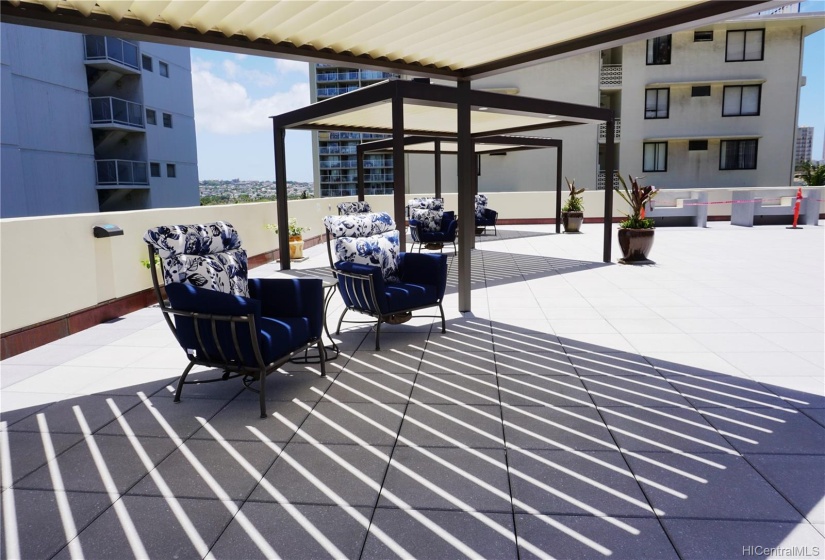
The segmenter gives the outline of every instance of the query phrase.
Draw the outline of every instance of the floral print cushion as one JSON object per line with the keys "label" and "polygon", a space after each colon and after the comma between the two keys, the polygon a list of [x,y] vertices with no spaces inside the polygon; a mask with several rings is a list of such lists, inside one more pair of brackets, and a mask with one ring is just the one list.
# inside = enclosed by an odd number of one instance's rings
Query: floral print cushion
{"label": "floral print cushion", "polygon": [[431,232],[440,231],[443,213],[443,210],[433,210],[418,208],[412,208],[410,218],[421,223],[422,230]]}
{"label": "floral print cushion", "polygon": [[150,229],[144,236],[144,241],[155,247],[160,257],[165,259],[179,255],[206,255],[240,248],[241,240],[237,231],[231,224],[221,221],[205,224],[162,226]]}
{"label": "floral print cushion", "polygon": [[486,195],[481,194],[477,194],[475,197],[475,211],[476,217],[480,219],[484,217],[484,211],[488,203],[488,199]]}
{"label": "floral print cushion", "polygon": [[399,240],[399,233],[396,229],[376,235],[358,238],[354,237],[338,237],[335,241],[335,252],[338,260],[360,264],[380,267],[384,280],[388,282],[399,282],[398,266],[400,245]]}
{"label": "floral print cushion", "polygon": [[247,256],[244,249],[233,249],[214,254],[200,255],[180,254],[163,259],[164,279],[166,283],[187,283],[195,286],[220,292],[249,297],[247,274],[248,270]]}
{"label": "floral print cushion", "polygon": [[353,202],[343,202],[338,204],[339,215],[347,215],[361,213],[368,213],[372,212],[369,204],[365,201],[357,201]]}
{"label": "floral print cushion", "polygon": [[378,213],[372,213],[356,214],[337,216],[326,216],[323,221],[326,228],[330,233],[333,238],[346,237],[363,237],[375,235],[391,231],[396,229],[395,222],[388,213],[380,212]]}
{"label": "floral print cushion", "polygon": [[414,198],[409,202],[408,207],[412,209],[415,208],[433,210],[443,210],[443,200],[438,198],[424,197],[419,198]]}

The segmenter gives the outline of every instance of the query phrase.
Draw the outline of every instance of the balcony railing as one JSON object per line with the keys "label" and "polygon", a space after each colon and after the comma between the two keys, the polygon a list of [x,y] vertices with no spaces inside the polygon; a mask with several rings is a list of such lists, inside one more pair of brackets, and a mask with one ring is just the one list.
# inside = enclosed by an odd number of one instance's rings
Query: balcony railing
{"label": "balcony railing", "polygon": [[[606,175],[605,171],[599,171],[597,179],[597,190],[605,190]],[[615,188],[619,183],[618,176],[619,178],[618,172],[614,172],[613,187]]]}
{"label": "balcony railing", "polygon": [[354,146],[327,146],[325,147],[319,147],[319,154],[356,154],[358,149]]}
{"label": "balcony railing", "polygon": [[90,99],[91,119],[92,124],[116,124],[142,128],[145,128],[143,114],[143,105],[115,97],[94,97]]}
{"label": "balcony railing", "polygon": [[610,87],[614,88],[622,86],[622,64],[602,64],[600,71],[600,87]]}
{"label": "balcony railing", "polygon": [[121,160],[114,159],[110,160],[96,160],[96,184],[101,185],[149,185],[147,163],[142,161]]}
{"label": "balcony railing", "polygon": [[319,97],[331,97],[354,91],[360,88],[357,86],[347,86],[349,87],[329,88],[318,88],[317,93]]}
{"label": "balcony railing", "polygon": [[134,43],[117,38],[92,35],[84,35],[85,51],[85,60],[90,61],[112,61],[129,67],[135,70],[140,70],[139,62],[140,58],[139,47]]}
{"label": "balcony railing", "polygon": [[[602,142],[606,141],[606,123],[600,123],[598,131],[598,141]],[[614,141],[619,140],[621,135],[621,119],[617,118],[615,119],[614,136]]]}

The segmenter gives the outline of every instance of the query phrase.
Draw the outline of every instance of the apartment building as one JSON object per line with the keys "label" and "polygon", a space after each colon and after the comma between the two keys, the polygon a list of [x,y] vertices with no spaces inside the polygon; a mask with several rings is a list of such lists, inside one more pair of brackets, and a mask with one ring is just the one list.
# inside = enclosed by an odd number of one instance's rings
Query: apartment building
{"label": "apartment building", "polygon": [[111,37],[86,35],[4,24],[0,26],[0,80],[2,104],[0,218],[199,205],[199,195],[190,56],[187,48],[127,41]]}
{"label": "apartment building", "polygon": [[795,166],[803,162],[812,160],[814,128],[809,126],[804,126],[802,127],[798,127],[797,132],[795,146],[794,162]]}
{"label": "apartment building", "polygon": [[[804,37],[825,27],[822,13],[789,13],[761,15],[731,20],[548,63],[472,82],[474,88],[514,91],[521,95],[613,108],[617,118],[614,144],[616,167],[623,175],[645,176],[645,182],[664,188],[771,186],[792,184],[795,139]],[[482,191],[536,191],[555,186],[555,157],[541,150],[481,156],[479,187]],[[564,140],[563,174],[586,188],[604,188],[605,166],[605,126],[582,125],[537,133]],[[410,155],[409,186],[411,192],[432,192],[434,164],[431,156]],[[456,191],[455,157],[443,157],[442,184],[446,192]]]}
{"label": "apartment building", "polygon": [[[343,196],[356,194],[357,182],[356,146],[362,142],[385,138],[387,135],[329,131],[312,131],[313,156],[316,196]],[[388,72],[347,68],[326,64],[314,64],[310,73],[311,101],[315,102],[352,91],[398,76]],[[365,190],[367,194],[391,194],[393,190],[393,175],[392,156],[385,154],[366,154],[364,163],[365,173]]]}

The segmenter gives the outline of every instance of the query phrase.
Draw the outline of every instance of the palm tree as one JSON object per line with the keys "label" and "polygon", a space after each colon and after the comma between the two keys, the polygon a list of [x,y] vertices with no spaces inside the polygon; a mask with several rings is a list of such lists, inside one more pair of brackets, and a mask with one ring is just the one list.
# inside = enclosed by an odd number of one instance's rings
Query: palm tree
{"label": "palm tree", "polygon": [[797,170],[799,174],[799,178],[809,186],[825,186],[825,165],[812,163],[811,161],[804,161],[798,165]]}

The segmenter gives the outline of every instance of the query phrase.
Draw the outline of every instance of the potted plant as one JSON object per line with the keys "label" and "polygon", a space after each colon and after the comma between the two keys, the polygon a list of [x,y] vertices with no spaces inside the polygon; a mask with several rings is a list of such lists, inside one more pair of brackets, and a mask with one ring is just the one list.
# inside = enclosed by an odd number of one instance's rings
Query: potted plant
{"label": "potted plant", "polygon": [[[304,242],[302,237],[302,233],[311,229],[308,227],[299,226],[296,218],[290,218],[288,224],[290,255],[290,259],[299,259],[303,258],[303,252]],[[265,229],[273,230],[276,235],[278,234],[279,230],[277,224],[267,224]]]}
{"label": "potted plant", "polygon": [[583,200],[580,195],[586,190],[583,188],[577,189],[575,186],[575,178],[572,182],[565,177],[569,190],[569,195],[567,200],[562,208],[562,222],[565,233],[578,233],[583,222]]}
{"label": "potted plant", "polygon": [[632,188],[628,189],[627,184],[619,173],[618,178],[622,188],[616,185],[615,189],[622,198],[630,205],[632,213],[624,215],[628,218],[621,222],[618,234],[620,247],[624,257],[618,261],[624,263],[648,263],[648,256],[653,244],[655,229],[653,219],[645,218],[645,206],[659,193],[654,186],[641,186],[638,182],[638,178],[629,177]]}

